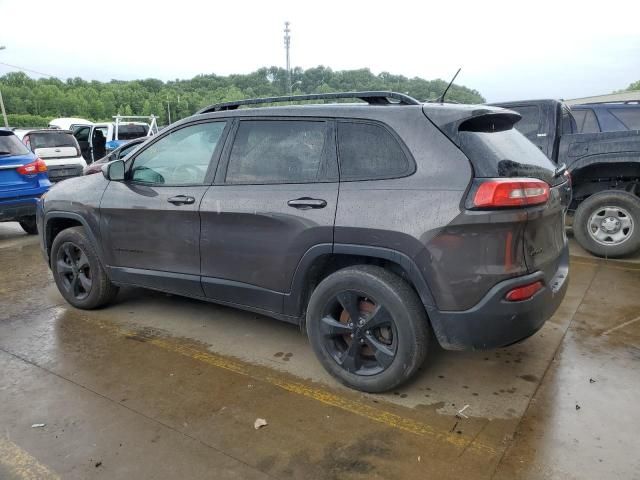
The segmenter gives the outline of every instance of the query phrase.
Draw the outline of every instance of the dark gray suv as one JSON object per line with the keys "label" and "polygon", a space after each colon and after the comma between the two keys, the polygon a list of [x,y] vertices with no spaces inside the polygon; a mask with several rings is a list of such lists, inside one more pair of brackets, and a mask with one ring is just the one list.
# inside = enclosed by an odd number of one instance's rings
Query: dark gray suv
{"label": "dark gray suv", "polygon": [[534,334],[559,306],[567,288],[568,252],[563,219],[572,193],[564,168],[558,168],[512,126],[521,118],[517,113],[496,107],[422,103],[405,95],[384,91],[285,97],[284,101],[359,98],[359,103],[313,104],[243,108],[251,104],[281,102],[283,98],[254,99],[211,106],[165,129],[128,158],[104,165],[103,174],[71,179],[51,189],[38,207],[38,226],[43,250],[61,294],[76,308],[98,308],[113,300],[120,285],[140,286],[250,310],[303,326],[322,365],[342,383],[370,393],[391,389],[411,377],[422,364],[432,335],[445,349],[481,349],[506,346]]}

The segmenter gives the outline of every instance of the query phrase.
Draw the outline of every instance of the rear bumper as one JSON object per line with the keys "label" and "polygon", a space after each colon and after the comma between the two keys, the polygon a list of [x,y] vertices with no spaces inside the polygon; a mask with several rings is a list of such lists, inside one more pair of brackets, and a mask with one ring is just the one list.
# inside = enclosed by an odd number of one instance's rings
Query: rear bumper
{"label": "rear bumper", "polygon": [[[552,278],[545,278],[543,271],[503,281],[493,287],[480,302],[470,309],[463,311],[441,311],[427,305],[427,311],[435,334],[441,346],[449,350],[480,350],[507,346],[522,340],[536,333],[550,317],[554,314],[564,297],[568,286],[568,271],[569,255],[568,248],[566,245],[562,252],[558,268]],[[505,296],[511,289],[537,281],[542,280],[545,286],[527,301],[509,302],[504,300]]]}
{"label": "rear bumper", "polygon": [[15,221],[22,218],[36,215],[36,208],[39,196],[35,197],[23,197],[7,200],[0,200],[0,222]]}

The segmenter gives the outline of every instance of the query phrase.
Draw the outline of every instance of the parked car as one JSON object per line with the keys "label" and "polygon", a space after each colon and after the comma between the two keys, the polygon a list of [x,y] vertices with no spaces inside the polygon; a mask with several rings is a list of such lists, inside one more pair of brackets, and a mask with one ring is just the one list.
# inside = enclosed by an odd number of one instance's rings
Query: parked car
{"label": "parked car", "polygon": [[515,126],[558,166],[566,165],[572,177],[573,197],[569,211],[573,218],[573,230],[575,238],[582,247],[597,256],[614,258],[631,254],[640,248],[640,131],[577,133],[577,125],[571,109],[562,102],[554,100],[520,101],[495,104],[518,112],[523,117]]}
{"label": "parked car", "polygon": [[56,128],[68,127],[73,133],[79,144],[83,156],[88,164],[92,163],[132,139],[150,137],[158,132],[156,116],[127,116],[115,115],[113,122],[95,123],[86,120],[74,118],[61,118],[52,120],[49,125]]}
{"label": "parked car", "polygon": [[571,106],[571,112],[576,121],[577,133],[592,133],[635,130],[640,130],[640,104],[636,103],[599,103],[595,104],[589,104],[575,105]]}
{"label": "parked car", "polygon": [[145,137],[142,138],[138,138],[125,143],[108,154],[104,157],[98,160],[86,167],[84,169],[83,175],[89,175],[99,173],[103,165],[108,162],[126,157],[130,153],[134,151],[149,138]]}
{"label": "parked car", "polygon": [[14,130],[14,132],[31,151],[45,162],[47,166],[48,175],[51,182],[58,182],[76,176],[82,175],[83,170],[87,165],[81,154],[79,144],[73,136],[71,131],[67,130],[51,129],[33,129],[31,130]]}
{"label": "parked car", "polygon": [[27,234],[37,234],[36,215],[36,205],[40,196],[48,190],[51,185],[47,176],[47,165],[27,148],[12,131],[0,128],[0,222],[18,221]]}
{"label": "parked car", "polygon": [[521,118],[517,113],[494,107],[422,103],[403,94],[384,92],[301,95],[296,100],[362,99],[369,105],[333,104],[238,109],[244,105],[289,101],[292,97],[247,100],[211,106],[165,129],[123,160],[106,163],[102,174],[68,180],[47,194],[37,209],[42,245],[60,292],[71,305],[87,310],[111,303],[121,285],[135,285],[246,309],[303,326],[320,363],[339,380],[356,389],[372,392],[390,390],[412,376],[424,361],[432,335],[445,349],[481,349],[511,345],[535,333],[556,310],[568,287],[568,250],[563,221],[572,194],[567,176],[512,126]]}

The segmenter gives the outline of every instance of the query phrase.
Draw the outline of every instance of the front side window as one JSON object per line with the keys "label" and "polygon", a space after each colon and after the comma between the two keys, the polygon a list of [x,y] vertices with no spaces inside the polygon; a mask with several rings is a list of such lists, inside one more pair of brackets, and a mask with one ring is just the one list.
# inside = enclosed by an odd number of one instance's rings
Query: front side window
{"label": "front side window", "polygon": [[268,183],[305,183],[314,182],[320,179],[323,161],[326,155],[328,127],[325,121],[249,120],[240,122],[230,155],[226,178],[227,183],[263,184]]}
{"label": "front side window", "polygon": [[117,156],[118,159],[123,158],[130,153],[140,146],[140,143],[135,143],[137,144],[129,145],[125,146],[120,149]]}
{"label": "front side window", "polygon": [[338,129],[338,149],[341,181],[356,180],[366,180],[399,177],[410,173],[411,166],[399,143],[386,128],[375,124],[355,122],[339,122]]}
{"label": "front side window", "polygon": [[207,171],[214,152],[224,130],[226,122],[211,122],[192,125],[171,132],[151,145],[135,157],[130,176],[133,181],[144,183],[160,185],[181,185],[200,184],[204,183]]}
{"label": "front side window", "polygon": [[80,142],[81,141],[88,142],[89,138],[90,131],[90,127],[86,126],[82,127],[79,127],[75,129],[74,130],[74,135],[76,139]]}

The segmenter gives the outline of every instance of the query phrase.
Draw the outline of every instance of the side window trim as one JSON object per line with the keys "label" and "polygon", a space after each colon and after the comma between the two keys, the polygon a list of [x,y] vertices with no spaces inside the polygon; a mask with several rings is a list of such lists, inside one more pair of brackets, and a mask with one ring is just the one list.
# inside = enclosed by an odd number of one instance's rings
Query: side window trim
{"label": "side window trim", "polygon": [[[373,181],[395,179],[408,177],[416,173],[417,168],[415,160],[411,152],[397,132],[389,126],[383,122],[376,120],[352,118],[338,118],[336,124],[335,134],[336,142],[336,153],[338,161],[338,167],[340,171],[340,183],[351,182]],[[339,129],[341,123],[356,123],[374,125],[385,129],[398,144],[406,159],[408,167],[406,171],[396,175],[392,175],[375,177],[368,177],[343,179],[341,171],[339,153],[340,149],[339,144]]]}
{"label": "side window trim", "polygon": [[[159,187],[192,186],[212,185],[217,167],[220,162],[220,157],[223,145],[225,144],[233,122],[228,118],[216,118],[214,119],[201,119],[183,124],[162,132],[153,136],[151,141],[144,144],[132,153],[132,157],[127,160],[126,171],[126,181],[132,184]],[[169,135],[182,129],[196,125],[208,123],[216,123],[219,122],[227,122],[223,130],[210,159],[208,168],[202,183],[188,184],[158,184],[135,181],[131,177],[131,173],[137,157],[149,148]]]}
{"label": "side window trim", "polygon": [[[303,182],[306,183],[330,183],[339,181],[337,153],[337,131],[334,118],[306,116],[295,117],[279,116],[246,116],[234,118],[233,125],[228,134],[215,177],[214,185],[232,185],[236,186],[245,185],[276,185],[299,184],[292,182],[237,183],[231,182],[227,182],[226,178],[233,146],[235,142],[241,122],[246,121],[297,121],[324,122],[326,126],[327,141],[331,142],[325,146],[327,152],[321,160],[321,164],[319,168],[321,173],[320,178],[314,182]],[[331,162],[335,164],[335,176],[331,177],[329,167],[327,162]]]}

